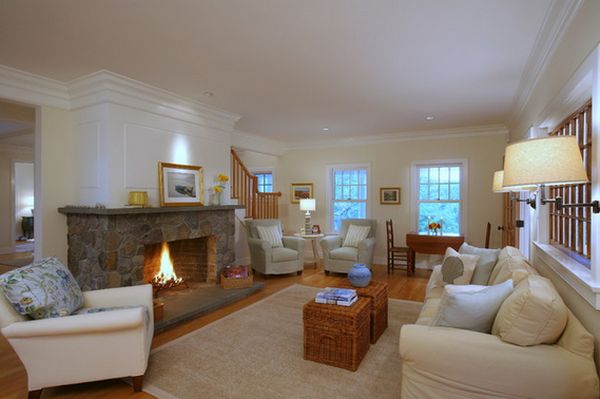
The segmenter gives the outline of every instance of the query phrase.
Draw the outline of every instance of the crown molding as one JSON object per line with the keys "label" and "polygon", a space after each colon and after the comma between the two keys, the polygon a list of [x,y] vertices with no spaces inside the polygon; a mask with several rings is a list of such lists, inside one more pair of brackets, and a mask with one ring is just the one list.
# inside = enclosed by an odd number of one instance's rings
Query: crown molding
{"label": "crown molding", "polygon": [[70,98],[65,83],[2,65],[0,65],[0,97],[33,105],[43,105],[56,107],[66,109],[70,109]]}
{"label": "crown molding", "polygon": [[5,66],[0,65],[0,97],[26,103],[37,106],[42,105],[51,106],[68,110],[75,110],[104,103],[117,104],[164,116],[170,117],[205,126],[230,132],[241,116],[236,114],[194,101],[170,92],[106,70],[101,70],[65,83]]}
{"label": "crown molding", "polygon": [[71,109],[75,110],[108,102],[138,109],[160,115],[167,116],[209,127],[230,131],[242,116],[194,101],[176,94],[106,70],[101,70],[66,83],[71,100]]}
{"label": "crown molding", "polygon": [[509,125],[512,125],[517,118],[521,115],[529,101],[533,92],[557,47],[583,3],[583,0],[553,0],[545,15],[544,20],[538,34],[532,51],[525,66],[511,109]]}
{"label": "crown molding", "polygon": [[340,147],[361,146],[375,144],[382,144],[411,141],[428,140],[449,139],[473,137],[503,135],[507,140],[509,131],[505,125],[489,125],[485,126],[476,126],[460,128],[430,130],[405,132],[391,134],[329,139],[305,141],[301,143],[289,143],[286,147],[287,150],[294,150],[324,148]]}
{"label": "crown molding", "polygon": [[237,130],[233,130],[231,137],[231,145],[237,150],[246,150],[269,155],[280,156],[286,152],[287,146],[285,142],[271,139],[250,133]]}

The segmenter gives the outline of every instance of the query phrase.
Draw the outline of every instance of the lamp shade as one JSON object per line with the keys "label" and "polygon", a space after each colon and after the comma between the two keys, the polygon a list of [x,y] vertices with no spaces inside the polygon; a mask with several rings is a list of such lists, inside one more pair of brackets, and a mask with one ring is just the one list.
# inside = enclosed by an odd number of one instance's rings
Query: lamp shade
{"label": "lamp shade", "polygon": [[512,188],[508,188],[504,186],[504,170],[494,172],[493,185],[493,192],[496,193],[514,192],[521,191],[533,191],[538,187],[535,185],[526,185],[518,187]]}
{"label": "lamp shade", "polygon": [[505,171],[502,170],[494,172],[493,183],[493,192],[496,193],[501,193],[511,191],[508,189],[503,187],[503,178],[504,172]]}
{"label": "lamp shade", "polygon": [[503,187],[513,189],[523,189],[523,186],[540,184],[553,185],[586,183],[588,179],[583,163],[581,153],[575,136],[553,136],[537,139],[527,140],[508,145],[505,152]]}
{"label": "lamp shade", "polygon": [[300,200],[300,204],[299,206],[301,211],[315,211],[316,209],[316,203],[315,199],[302,199]]}

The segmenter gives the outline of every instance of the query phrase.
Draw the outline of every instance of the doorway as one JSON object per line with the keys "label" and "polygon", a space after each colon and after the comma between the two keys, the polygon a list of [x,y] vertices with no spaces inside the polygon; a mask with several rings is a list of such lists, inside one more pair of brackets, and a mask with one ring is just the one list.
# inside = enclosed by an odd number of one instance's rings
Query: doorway
{"label": "doorway", "polygon": [[35,108],[11,102],[0,100],[0,187],[6,188],[0,191],[0,265],[7,267],[18,267],[28,263],[32,260],[35,243],[35,232],[33,228],[34,190],[34,154]]}

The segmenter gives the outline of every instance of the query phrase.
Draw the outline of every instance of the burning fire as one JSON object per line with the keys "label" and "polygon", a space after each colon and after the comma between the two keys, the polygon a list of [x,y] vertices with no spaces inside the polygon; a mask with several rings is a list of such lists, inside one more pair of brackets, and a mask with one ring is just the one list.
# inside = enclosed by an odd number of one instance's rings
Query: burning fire
{"label": "burning fire", "polygon": [[178,277],[175,272],[171,258],[168,245],[165,241],[162,245],[161,253],[160,270],[152,280],[152,285],[156,288],[160,289],[173,287],[183,283],[183,279]]}

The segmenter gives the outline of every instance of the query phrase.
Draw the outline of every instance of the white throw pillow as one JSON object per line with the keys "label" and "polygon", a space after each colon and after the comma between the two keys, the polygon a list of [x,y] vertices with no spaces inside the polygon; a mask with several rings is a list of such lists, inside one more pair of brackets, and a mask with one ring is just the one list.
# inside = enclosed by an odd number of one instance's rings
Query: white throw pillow
{"label": "white throw pillow", "polygon": [[276,248],[277,247],[283,247],[282,237],[282,233],[277,225],[271,226],[256,226],[257,231],[260,239],[266,241],[270,243],[272,247]]}
{"label": "white throw pillow", "polygon": [[490,333],[497,313],[502,304],[511,293],[513,289],[512,281],[509,280],[501,284],[492,286],[474,285],[446,285],[440,301],[438,311],[432,321],[432,326],[444,326],[464,329],[486,333]]}
{"label": "white throw pillow", "polygon": [[461,254],[480,255],[477,266],[473,274],[472,283],[476,285],[488,285],[489,278],[495,265],[497,263],[499,254],[501,250],[497,249],[481,248],[472,246],[465,242],[461,246],[458,252]]}
{"label": "white throw pillow", "polygon": [[351,224],[348,229],[343,245],[345,247],[353,247],[357,248],[360,242],[367,238],[370,231],[371,226],[363,226],[355,225]]}
{"label": "white throw pillow", "polygon": [[509,297],[504,301],[497,314],[491,333],[498,336],[504,341],[523,346],[529,346],[541,344],[553,344],[558,340],[566,326],[569,311],[549,279],[536,275],[530,275],[527,279],[520,283]]}
{"label": "white throw pillow", "polygon": [[[458,285],[469,285],[479,258],[477,255],[462,255],[450,247],[448,247],[444,258],[444,263],[448,257],[458,257],[463,263],[464,268],[463,275],[454,279],[453,284]],[[444,287],[447,283],[444,281],[442,272],[443,264],[434,267],[432,274],[430,278],[426,289],[427,295],[437,288]]]}
{"label": "white throw pillow", "polygon": [[525,277],[531,274],[535,274],[536,273],[523,256],[511,256],[503,259],[499,260],[490,277],[489,284],[491,285],[498,284],[511,278],[515,277],[515,273],[521,275],[518,281],[513,279],[515,286]]}

